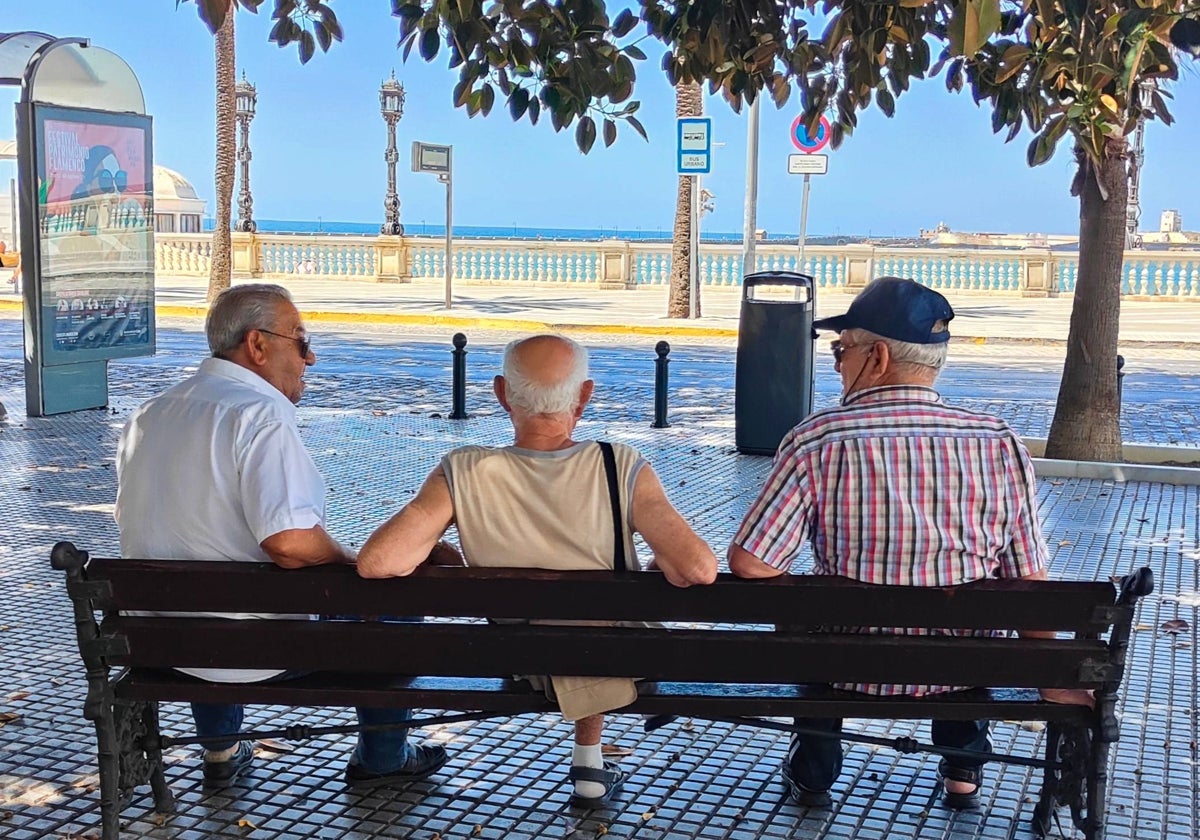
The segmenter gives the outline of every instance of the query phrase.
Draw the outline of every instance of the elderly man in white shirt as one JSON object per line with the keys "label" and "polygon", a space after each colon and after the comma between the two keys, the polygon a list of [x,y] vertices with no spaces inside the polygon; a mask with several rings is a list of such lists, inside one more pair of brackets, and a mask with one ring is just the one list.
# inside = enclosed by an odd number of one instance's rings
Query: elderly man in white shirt
{"label": "elderly man in white shirt", "polygon": [[[224,291],[212,305],[205,325],[211,354],[194,375],[144,404],[132,415],[121,436],[117,455],[118,485],[116,514],[123,556],[183,560],[270,561],[287,570],[330,563],[355,563],[355,556],[325,531],[325,484],[297,431],[295,405],[302,398],[305,371],[317,361],[300,316],[286,289],[271,284],[243,284]],[[405,729],[362,732],[346,770],[346,783],[359,786],[411,781],[429,776],[446,762],[442,746],[408,745]],[[233,739],[204,751],[204,779],[207,787],[227,787],[252,763],[252,747]],[[191,704],[199,736],[236,735],[241,729],[243,706],[223,704]],[[200,679],[219,682],[253,682],[289,678],[287,672],[219,669],[180,669]],[[410,718],[409,710],[360,708],[357,713],[362,724],[403,723]],[[224,614],[238,619],[279,618],[271,615]]]}

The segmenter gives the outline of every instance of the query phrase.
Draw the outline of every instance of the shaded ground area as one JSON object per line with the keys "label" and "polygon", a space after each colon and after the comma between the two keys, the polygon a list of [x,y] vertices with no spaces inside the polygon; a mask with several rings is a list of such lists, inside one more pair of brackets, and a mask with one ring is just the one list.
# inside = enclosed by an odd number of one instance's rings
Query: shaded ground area
{"label": "shaded ground area", "polygon": [[[567,806],[570,729],[554,716],[525,716],[505,721],[464,724],[418,733],[448,744],[452,760],[433,780],[400,790],[349,793],[339,781],[352,739],[321,739],[282,753],[264,751],[246,781],[220,796],[201,791],[198,753],[182,747],[168,753],[168,778],[180,800],[179,813],[159,826],[146,794],[124,811],[127,836],[149,838],[416,838],[729,838],[1026,838],[1037,784],[1034,770],[990,766],[983,810],[955,815],[936,804],[935,759],[852,745],[830,810],[806,810],[787,800],[776,775],[787,741],[775,733],[691,720],[645,736],[636,718],[614,718],[607,734],[632,776],[612,808],[588,814]],[[98,555],[115,553],[113,450],[121,423],[143,399],[181,378],[197,358],[198,334],[164,330],[160,358],[112,366],[113,408],[47,419],[23,417],[19,361],[7,350],[0,360],[0,397],[14,417],[0,428],[0,487],[7,518],[0,549],[0,711],[20,716],[0,727],[0,836],[17,840],[87,837],[97,825],[94,737],[80,713],[84,686],[62,579],[48,568],[52,543],[67,538]],[[1196,623],[1200,597],[1199,488],[1047,478],[1038,485],[1041,509],[1057,577],[1103,579],[1149,564],[1159,588],[1141,607],[1130,653],[1131,673],[1122,707],[1123,738],[1114,755],[1108,824],[1111,838],[1195,838],[1199,818]],[[447,448],[464,443],[505,443],[509,426],[486,397],[499,346],[473,348],[469,422],[442,420],[449,404],[449,344],[425,340],[397,345],[392,334],[321,335],[322,364],[314,369],[301,417],[307,443],[328,479],[331,531],[355,546],[406,500]],[[722,551],[770,460],[733,454],[728,349],[682,348],[673,364],[672,429],[650,430],[652,351],[604,345],[594,351],[601,395],[579,435],[625,442],[640,448],[657,468],[674,500],[700,533]],[[1053,394],[1053,374],[963,361],[945,389],[963,388],[959,402],[998,408],[1026,433]],[[250,723],[349,723],[353,711],[256,708]],[[998,750],[1038,754],[1042,733],[999,721],[992,735]],[[878,735],[928,737],[924,725],[850,722],[850,728]],[[179,733],[190,723],[183,705],[165,705],[165,729]],[[1196,426],[1179,376],[1163,393],[1174,391],[1193,434]],[[818,378],[821,401],[834,398],[827,359]],[[627,373],[630,355],[646,352],[645,373]],[[1183,634],[1162,632],[1163,621],[1179,618],[1189,623]]]}

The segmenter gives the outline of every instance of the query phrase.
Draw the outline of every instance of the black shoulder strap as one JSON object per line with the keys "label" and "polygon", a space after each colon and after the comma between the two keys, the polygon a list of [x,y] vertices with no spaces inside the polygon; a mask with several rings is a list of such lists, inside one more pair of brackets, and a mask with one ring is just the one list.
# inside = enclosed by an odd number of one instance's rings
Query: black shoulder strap
{"label": "black shoulder strap", "polygon": [[614,570],[624,573],[627,569],[625,549],[624,530],[622,519],[617,472],[614,451],[611,443],[601,441],[597,443],[601,450],[606,474],[614,532]]}

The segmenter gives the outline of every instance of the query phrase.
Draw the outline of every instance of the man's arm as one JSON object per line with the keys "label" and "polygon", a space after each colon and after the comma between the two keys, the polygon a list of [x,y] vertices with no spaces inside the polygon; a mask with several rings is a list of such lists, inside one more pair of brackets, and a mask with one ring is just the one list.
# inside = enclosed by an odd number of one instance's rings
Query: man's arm
{"label": "man's arm", "polygon": [[785,574],[785,570],[771,566],[735,543],[730,545],[727,555],[730,571],[738,577],[753,579],[770,578]]}
{"label": "man's arm", "polygon": [[446,530],[453,523],[453,504],[449,486],[443,470],[440,465],[430,473],[416,497],[370,536],[359,552],[357,567],[359,575],[365,578],[383,578],[409,575],[427,559]]}
{"label": "man's arm", "polygon": [[274,563],[284,569],[294,569],[334,563],[355,563],[354,553],[335,540],[320,525],[307,529],[288,529],[272,535],[263,540],[260,545]]}
{"label": "man's arm", "polygon": [[670,502],[657,476],[648,464],[639,470],[634,487],[632,503],[632,523],[635,530],[641,534],[654,554],[653,566],[662,571],[670,583],[680,587],[713,583],[717,573],[717,562],[713,551],[691,528]]}
{"label": "man's arm", "polygon": [[[1066,689],[1044,688],[1039,690],[1040,696],[1048,702],[1071,705],[1081,705],[1094,708],[1094,695],[1092,691],[1080,689]],[[1050,631],[1019,630],[1020,638],[1035,639],[1057,639],[1057,633]],[[1019,577],[1020,580],[1048,580],[1047,568],[1043,567],[1034,572]]]}

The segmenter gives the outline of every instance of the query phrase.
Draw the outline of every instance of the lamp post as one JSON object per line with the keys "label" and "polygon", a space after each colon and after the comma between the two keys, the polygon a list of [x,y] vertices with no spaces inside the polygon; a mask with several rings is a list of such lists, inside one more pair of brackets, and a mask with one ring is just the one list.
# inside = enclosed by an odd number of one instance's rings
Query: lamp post
{"label": "lamp post", "polygon": [[241,184],[238,200],[238,217],[234,230],[251,233],[256,232],[256,225],[252,217],[252,196],[250,186],[250,163],[252,156],[249,144],[250,123],[255,115],[257,96],[255,86],[247,81],[243,72],[242,80],[235,85],[236,120],[240,128],[240,138],[237,158],[240,163],[240,176]]}
{"label": "lamp post", "polygon": [[397,80],[393,70],[390,78],[382,83],[379,93],[381,114],[387,125],[388,143],[385,154],[388,182],[384,201],[385,221],[381,228],[381,235],[403,235],[404,229],[400,221],[400,202],[396,187],[396,166],[399,156],[396,144],[396,126],[402,116],[405,94],[403,87]]}

